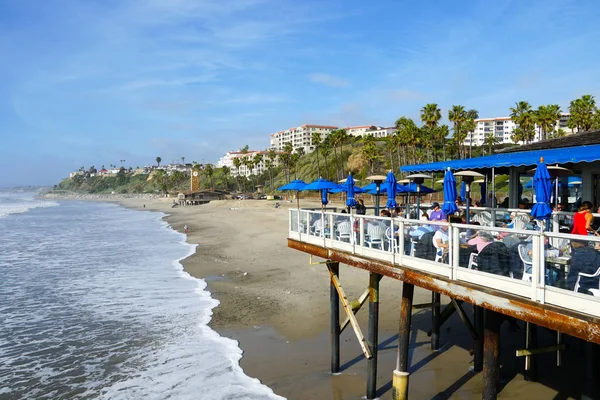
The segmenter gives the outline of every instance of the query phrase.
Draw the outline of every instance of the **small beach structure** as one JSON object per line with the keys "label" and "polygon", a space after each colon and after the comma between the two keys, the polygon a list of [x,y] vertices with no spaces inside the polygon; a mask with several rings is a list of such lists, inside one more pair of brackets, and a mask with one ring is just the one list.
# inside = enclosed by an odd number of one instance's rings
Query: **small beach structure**
{"label": "small beach structure", "polygon": [[188,190],[179,192],[177,196],[179,206],[195,205],[199,205],[208,203],[213,200],[218,200],[224,197],[221,192],[209,191],[197,191]]}

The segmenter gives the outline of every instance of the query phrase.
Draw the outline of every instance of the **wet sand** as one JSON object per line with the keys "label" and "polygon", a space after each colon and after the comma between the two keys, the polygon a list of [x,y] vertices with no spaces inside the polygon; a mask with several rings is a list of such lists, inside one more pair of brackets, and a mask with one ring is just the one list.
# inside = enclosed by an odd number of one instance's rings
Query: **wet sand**
{"label": "wet sand", "polygon": [[[248,375],[259,379],[278,394],[291,399],[364,399],[366,384],[366,362],[351,328],[342,333],[341,356],[342,373],[334,377],[329,372],[329,282],[327,270],[323,264],[309,265],[309,255],[287,248],[288,209],[296,204],[281,202],[282,207],[275,209],[273,202],[255,200],[235,201],[217,201],[206,205],[171,208],[172,199],[119,199],[118,203],[131,208],[159,211],[169,214],[167,220],[173,228],[182,231],[185,224],[189,227],[188,242],[198,244],[196,253],[183,261],[185,270],[193,276],[207,280],[209,290],[221,304],[213,310],[211,327],[223,335],[238,340],[244,353],[240,364]],[[466,329],[455,314],[441,329],[441,350],[432,353],[429,346],[430,310],[414,310],[411,349],[410,399],[481,399],[482,375],[471,373],[472,359],[469,353],[471,341]],[[402,283],[384,277],[381,283],[378,383],[380,399],[391,399],[391,379],[396,360],[397,334]],[[514,349],[521,345],[523,334],[509,336],[504,325],[501,390],[500,398],[563,399],[571,398],[569,390],[553,385],[525,382],[519,372],[521,363],[514,356]],[[340,279],[349,298],[357,298],[368,286],[368,272],[342,265],[340,269]],[[430,293],[416,287],[414,304],[430,302]],[[366,336],[367,306],[356,315]],[[539,358],[551,365],[555,356],[551,353]],[[302,201],[302,206],[311,206],[310,201]],[[466,312],[470,312],[470,306],[465,305]]]}

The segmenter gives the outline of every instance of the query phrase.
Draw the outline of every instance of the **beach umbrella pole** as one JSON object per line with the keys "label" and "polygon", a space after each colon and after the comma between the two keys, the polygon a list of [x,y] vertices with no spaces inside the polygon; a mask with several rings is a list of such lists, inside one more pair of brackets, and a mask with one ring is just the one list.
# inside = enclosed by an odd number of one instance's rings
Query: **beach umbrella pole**
{"label": "beach umbrella pole", "polygon": [[420,188],[421,184],[419,183],[417,184],[416,203],[416,219],[420,219]]}

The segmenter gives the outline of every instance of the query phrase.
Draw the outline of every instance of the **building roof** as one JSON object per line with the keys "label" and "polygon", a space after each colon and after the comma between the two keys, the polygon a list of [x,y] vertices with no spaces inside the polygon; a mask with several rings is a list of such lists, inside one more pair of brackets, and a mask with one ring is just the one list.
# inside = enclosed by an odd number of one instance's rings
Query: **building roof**
{"label": "building roof", "polygon": [[532,150],[541,150],[555,148],[562,148],[587,145],[600,144],[600,130],[595,130],[593,131],[577,133],[558,138],[548,139],[524,145],[506,148],[498,151],[498,153],[511,153]]}
{"label": "building roof", "polygon": [[[339,127],[335,126],[318,125],[304,124],[306,125],[302,125],[301,128],[304,127],[316,128],[331,129],[336,129]],[[297,129],[295,128],[290,128],[293,129]]]}
{"label": "building roof", "polygon": [[372,128],[377,128],[377,126],[371,125],[367,126],[354,126],[343,128],[347,130],[351,129],[355,129]]}

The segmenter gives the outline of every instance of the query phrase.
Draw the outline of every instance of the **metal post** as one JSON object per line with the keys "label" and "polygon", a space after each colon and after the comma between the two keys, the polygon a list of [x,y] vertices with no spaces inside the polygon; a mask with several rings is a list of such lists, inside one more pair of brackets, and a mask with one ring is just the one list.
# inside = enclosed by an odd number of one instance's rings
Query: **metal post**
{"label": "metal post", "polygon": [[495,400],[497,397],[497,393],[499,377],[499,352],[500,330],[502,319],[499,314],[491,310],[485,309],[485,316],[484,341],[483,385],[483,391],[482,400]]}
{"label": "metal post", "polygon": [[378,216],[379,216],[380,201],[380,182],[378,181],[376,181],[376,196],[375,215]]}
{"label": "metal post", "polygon": [[[340,332],[339,295],[333,282],[331,279],[330,284],[330,325],[331,347],[331,372],[334,374],[340,372]],[[329,266],[334,276],[339,277],[339,262],[330,262]]]}
{"label": "metal post", "polygon": [[[535,356],[525,356],[525,367],[524,380],[533,382],[537,382],[537,364]],[[537,329],[537,325],[527,322],[526,325],[526,339],[525,348],[529,350],[530,349],[534,349],[538,347]]]}
{"label": "metal post", "polygon": [[481,372],[483,369],[483,335],[484,327],[483,308],[478,306],[473,306],[475,331],[478,337],[473,341],[474,349],[474,368],[473,366],[475,372]]}
{"label": "metal post", "polygon": [[421,215],[420,210],[420,188],[421,184],[418,183],[417,185],[416,202],[417,207],[416,214],[416,219],[419,220],[420,220]]}
{"label": "metal post", "polygon": [[377,386],[376,380],[377,376],[377,364],[378,328],[379,306],[379,282],[381,278],[381,275],[371,272],[369,282],[369,315],[368,338],[367,343],[372,356],[372,358],[368,360],[367,394],[366,399],[375,399]]}
{"label": "metal post", "polygon": [[470,183],[466,183],[465,187],[466,195],[466,214],[465,212],[466,223],[469,224],[470,222]]}
{"label": "metal post", "polygon": [[431,346],[431,350],[437,351],[439,349],[440,337],[440,293],[432,292],[432,323]]}
{"label": "metal post", "polygon": [[410,330],[411,326],[412,308],[414,291],[414,285],[404,282],[402,292],[402,297],[399,328],[398,349],[396,367],[393,373],[393,387],[392,394],[394,400],[408,400],[408,395],[409,373],[409,362]]}

